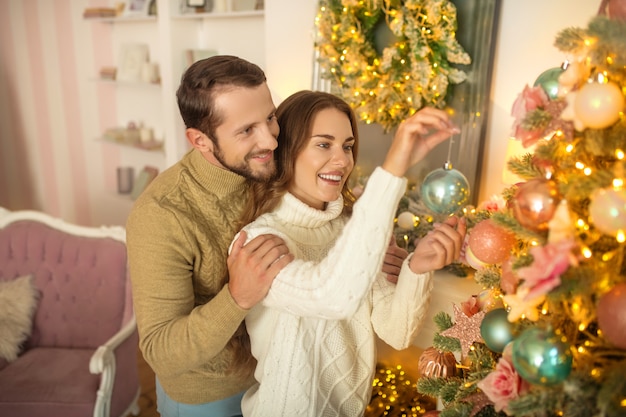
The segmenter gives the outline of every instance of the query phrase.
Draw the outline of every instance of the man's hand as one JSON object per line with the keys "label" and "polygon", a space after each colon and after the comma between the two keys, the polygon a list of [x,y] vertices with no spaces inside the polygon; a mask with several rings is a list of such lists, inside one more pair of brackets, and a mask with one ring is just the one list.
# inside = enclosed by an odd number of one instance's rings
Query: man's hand
{"label": "man's hand", "polygon": [[455,260],[459,258],[466,232],[466,218],[449,217],[445,222],[438,224],[425,236],[418,241],[412,257],[409,263],[409,266],[413,272],[418,274],[439,269],[451,263]]}
{"label": "man's hand", "polygon": [[408,255],[408,251],[398,246],[397,245],[394,237],[392,236],[388,247],[385,256],[382,270],[386,275],[387,280],[393,283],[397,283],[402,264]]}
{"label": "man's hand", "polygon": [[281,269],[294,259],[283,240],[276,236],[267,234],[258,236],[246,244],[247,234],[242,231],[237,239],[233,244],[231,252],[227,260],[229,275],[229,289],[235,301],[241,308],[250,309],[266,296],[274,279]]}

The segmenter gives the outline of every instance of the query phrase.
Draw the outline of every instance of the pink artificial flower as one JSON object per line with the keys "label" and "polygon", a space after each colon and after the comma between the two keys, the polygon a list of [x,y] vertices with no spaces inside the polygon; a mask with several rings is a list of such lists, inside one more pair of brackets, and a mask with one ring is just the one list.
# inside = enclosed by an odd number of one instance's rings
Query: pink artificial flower
{"label": "pink artificial flower", "polygon": [[492,212],[497,212],[502,210],[506,208],[507,204],[506,200],[500,195],[492,195],[490,199],[486,201],[480,203],[478,207],[479,210],[486,210]]}
{"label": "pink artificial flower", "polygon": [[560,276],[571,266],[576,266],[578,262],[577,258],[570,252],[576,244],[573,239],[567,239],[556,242],[531,248],[530,253],[534,259],[532,265],[517,269],[517,276],[524,281],[519,287],[529,290],[526,299],[531,299],[546,294],[561,283]]}
{"label": "pink artificial flower", "polygon": [[519,281],[519,277],[513,269],[514,256],[511,256],[501,264],[501,274],[500,287],[505,294],[513,294],[516,292]]}
{"label": "pink artificial flower", "polygon": [[361,184],[354,186],[351,191],[352,191],[352,194],[357,198],[358,198],[362,195],[364,191],[364,188]]}
{"label": "pink artificial flower", "polygon": [[512,343],[509,343],[505,348],[502,356],[499,360],[494,370],[482,380],[477,385],[494,404],[495,412],[505,411],[508,415],[507,408],[510,400],[515,399],[529,390],[529,384],[521,378],[515,369],[512,363]]}
{"label": "pink artificial flower", "polygon": [[469,296],[471,297],[466,301],[460,303],[462,312],[468,317],[472,317],[472,316],[480,311],[480,306],[479,306],[477,301],[477,297],[473,296]]}
{"label": "pink artificial flower", "polygon": [[549,98],[541,86],[530,87],[526,85],[523,91],[519,94],[512,107],[511,114],[515,119],[512,129],[511,135],[518,140],[520,140],[525,148],[532,146],[538,140],[543,136],[543,129],[537,129],[530,131],[522,128],[521,125],[528,112],[543,107],[548,104]]}

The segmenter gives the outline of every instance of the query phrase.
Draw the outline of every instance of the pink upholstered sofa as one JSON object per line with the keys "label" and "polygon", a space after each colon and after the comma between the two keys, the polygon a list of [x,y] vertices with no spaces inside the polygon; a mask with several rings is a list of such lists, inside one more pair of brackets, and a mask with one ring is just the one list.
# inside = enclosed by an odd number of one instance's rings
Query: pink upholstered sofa
{"label": "pink upholstered sofa", "polygon": [[39,212],[29,211],[10,212],[0,208],[0,417],[119,417],[139,413],[137,399],[140,391],[137,366],[137,334],[127,270],[125,232],[122,227],[89,228],[72,225]]}

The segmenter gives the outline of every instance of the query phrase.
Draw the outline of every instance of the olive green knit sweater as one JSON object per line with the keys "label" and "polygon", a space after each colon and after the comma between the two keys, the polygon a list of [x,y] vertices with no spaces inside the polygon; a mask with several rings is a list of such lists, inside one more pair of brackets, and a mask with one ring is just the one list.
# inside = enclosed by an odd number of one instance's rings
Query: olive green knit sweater
{"label": "olive green knit sweater", "polygon": [[232,359],[232,353],[225,346],[248,312],[237,305],[227,287],[219,286],[227,272],[226,260],[228,247],[235,233],[236,224],[247,197],[247,185],[243,177],[210,164],[197,150],[191,150],[176,164],[158,176],[142,194],[136,202],[127,221],[127,240],[134,306],[138,324],[141,352],[154,371],[167,394],[176,401],[193,404],[213,401],[234,395],[250,386],[254,380],[229,375],[225,370]]}

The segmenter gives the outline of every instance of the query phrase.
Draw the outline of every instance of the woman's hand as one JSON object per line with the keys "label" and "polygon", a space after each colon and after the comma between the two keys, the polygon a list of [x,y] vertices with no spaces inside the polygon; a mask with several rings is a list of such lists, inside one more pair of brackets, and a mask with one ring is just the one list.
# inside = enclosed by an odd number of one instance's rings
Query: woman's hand
{"label": "woman's hand", "polygon": [[395,176],[402,177],[410,167],[422,160],[432,149],[442,142],[460,131],[452,122],[445,111],[429,107],[424,107],[399,125],[382,167]]}
{"label": "woman's hand", "polygon": [[434,270],[440,269],[458,259],[460,255],[461,248],[463,244],[467,227],[465,218],[449,217],[445,222],[435,225],[433,229],[425,236],[418,241],[412,257],[409,263],[409,267],[414,273],[419,274]]}

